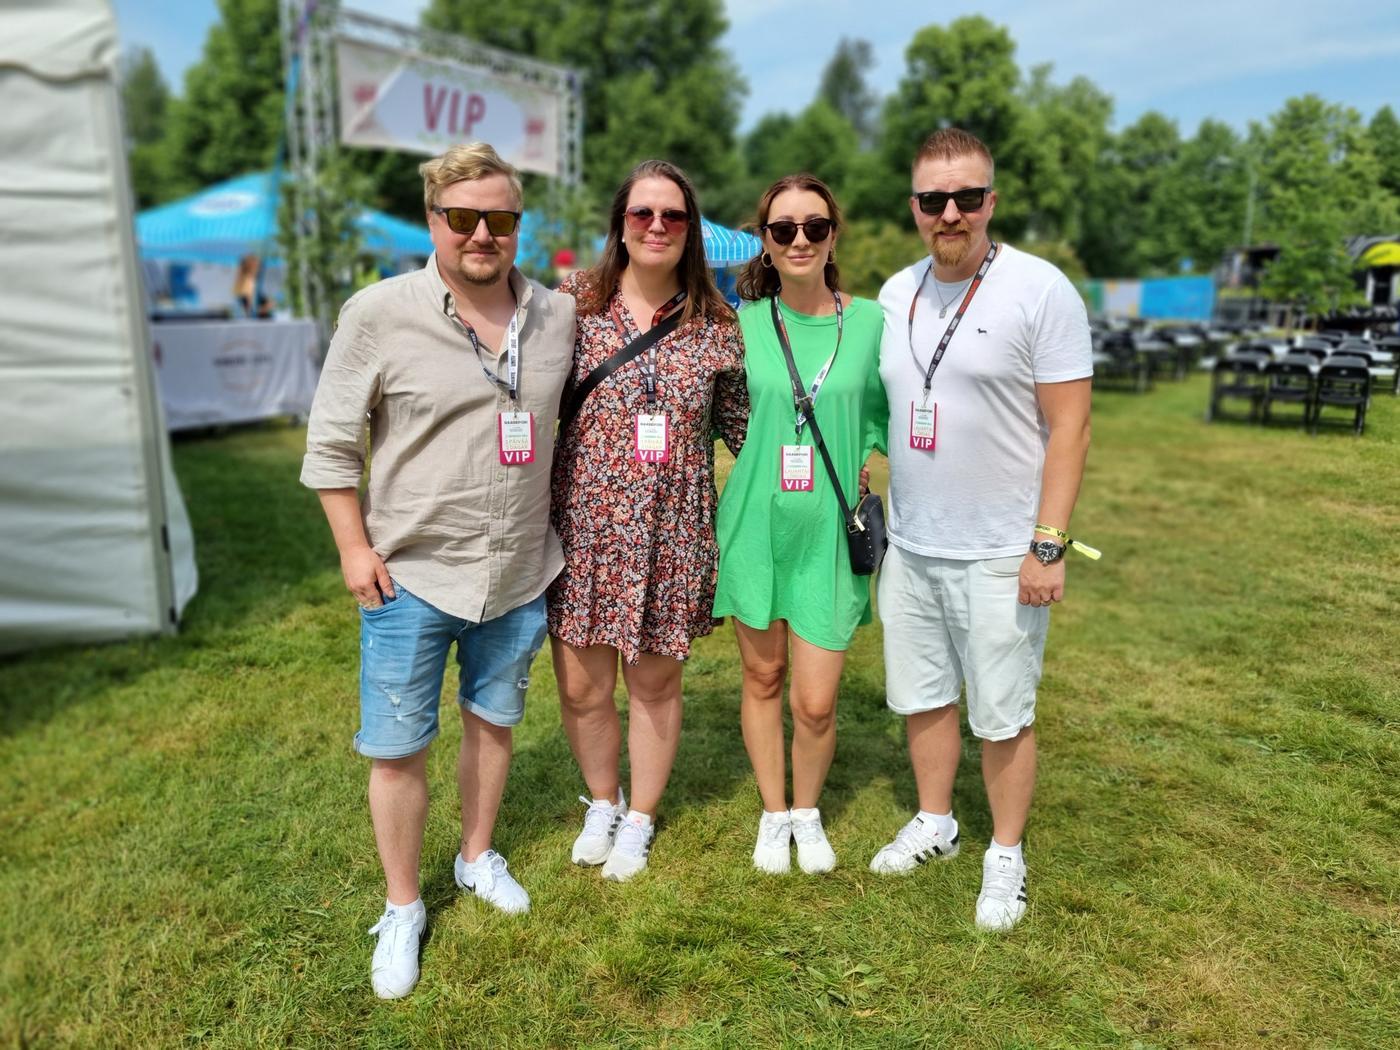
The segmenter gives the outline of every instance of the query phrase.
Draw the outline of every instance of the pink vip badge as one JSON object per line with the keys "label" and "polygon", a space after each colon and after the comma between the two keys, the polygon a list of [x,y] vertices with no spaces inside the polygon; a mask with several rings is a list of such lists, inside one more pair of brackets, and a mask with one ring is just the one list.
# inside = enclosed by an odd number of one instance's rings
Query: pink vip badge
{"label": "pink vip badge", "polygon": [[504,465],[520,465],[532,463],[535,459],[532,412],[505,412],[498,414],[499,461]]}
{"label": "pink vip badge", "polygon": [[814,487],[814,450],[813,446],[797,445],[783,445],[781,451],[780,478],[780,487],[782,491],[799,492],[811,492]]}
{"label": "pink vip badge", "polygon": [[926,408],[917,407],[911,401],[910,428],[909,439],[911,449],[933,451],[936,446],[937,416],[937,404]]}
{"label": "pink vip badge", "polygon": [[634,457],[638,462],[664,463],[669,460],[669,438],[668,417],[665,413],[657,414],[637,414],[634,431]]}

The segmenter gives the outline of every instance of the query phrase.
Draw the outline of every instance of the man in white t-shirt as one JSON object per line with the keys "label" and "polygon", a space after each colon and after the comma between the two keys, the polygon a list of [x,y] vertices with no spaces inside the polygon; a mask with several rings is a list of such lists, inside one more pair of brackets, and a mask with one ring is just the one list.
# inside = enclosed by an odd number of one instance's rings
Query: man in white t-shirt
{"label": "man in white t-shirt", "polygon": [[975,917],[983,929],[1008,930],[1025,914],[1026,896],[1022,835],[1033,794],[1036,760],[1033,722],[1050,606],[1064,597],[1067,533],[1089,445],[1091,342],[1083,301],[1055,266],[988,238],[995,202],[992,158],[983,143],[966,132],[951,127],[930,135],[913,163],[911,211],[931,255],[889,279],[879,296],[885,318],[880,369],[890,406],[890,546],[878,583],[879,612],[884,625],[888,706],[904,716],[921,810],[870,863],[876,873],[904,873],[933,858],[955,856],[960,840],[950,798],[961,748],[957,700],[966,681],[969,728],[982,740],[982,768],[994,825]]}

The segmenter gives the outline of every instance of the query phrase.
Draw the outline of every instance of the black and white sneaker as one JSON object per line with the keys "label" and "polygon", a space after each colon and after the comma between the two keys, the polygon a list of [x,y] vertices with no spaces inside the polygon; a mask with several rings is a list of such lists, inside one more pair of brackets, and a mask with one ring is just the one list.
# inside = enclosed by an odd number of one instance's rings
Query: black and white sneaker
{"label": "black and white sneaker", "polygon": [[870,867],[873,872],[884,874],[907,874],[930,860],[946,860],[956,856],[959,851],[960,834],[955,833],[951,839],[945,838],[936,828],[916,816],[897,833],[893,842],[880,849],[871,861]]}
{"label": "black and white sneaker", "polygon": [[1026,876],[1026,864],[1007,854],[989,849],[984,856],[982,888],[976,903],[976,925],[983,930],[1002,932],[1012,929],[1023,916],[1027,907]]}

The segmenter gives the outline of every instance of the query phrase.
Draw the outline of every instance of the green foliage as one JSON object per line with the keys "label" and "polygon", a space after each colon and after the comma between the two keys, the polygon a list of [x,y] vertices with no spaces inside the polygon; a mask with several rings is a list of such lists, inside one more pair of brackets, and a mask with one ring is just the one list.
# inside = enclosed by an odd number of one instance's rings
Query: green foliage
{"label": "green foliage", "polygon": [[425,27],[459,33],[479,41],[577,69],[583,73],[585,136],[583,155],[585,182],[598,203],[608,200],[633,166],[647,158],[662,157],[680,165],[695,182],[702,196],[727,186],[736,173],[735,130],[742,77],[718,44],[726,28],[720,0],[602,0],[587,4],[550,0],[519,0],[507,5],[486,5],[470,0],[433,0],[422,16]]}
{"label": "green foliage", "polygon": [[1374,114],[1368,128],[1371,149],[1380,165],[1380,183],[1393,195],[1400,197],[1400,120],[1389,105],[1384,105]]}
{"label": "green foliage", "polygon": [[870,298],[876,297],[883,283],[898,271],[927,256],[928,251],[914,230],[911,220],[899,225],[857,217],[849,220],[840,235],[837,247],[838,263],[844,288],[854,295]]}
{"label": "green foliage", "polygon": [[1180,137],[1175,122],[1151,110],[1111,140],[1100,160],[1101,169],[1095,191],[1085,205],[1085,229],[1077,250],[1092,275],[1122,277],[1146,275],[1162,254],[1147,241],[1151,234],[1148,217],[1159,186],[1166,180],[1180,149]]}
{"label": "green foliage", "polygon": [[284,127],[284,91],[277,0],[218,0],[220,19],[209,29],[201,59],[186,71],[183,94],[172,107],[164,147],[164,162],[168,177],[162,189],[167,199],[184,195],[216,181],[271,167]]}
{"label": "green foliage", "polygon": [[[299,316],[313,316],[313,308],[319,301],[323,311],[317,319],[327,324],[335,319],[342,305],[355,292],[364,239],[355,222],[363,200],[369,196],[369,178],[355,166],[353,157],[346,151],[327,154],[314,181],[288,180],[284,187],[279,220],[279,233],[282,256],[287,260],[288,294],[292,308]],[[303,296],[299,277],[304,262],[309,272],[308,302]],[[303,234],[299,240],[295,234],[299,228]]]}
{"label": "green foliage", "polygon": [[161,199],[162,184],[165,177],[163,148],[161,142],[167,128],[167,114],[170,104],[170,92],[149,49],[139,48],[124,54],[119,74],[123,116],[125,123],[132,185],[138,208],[145,208]]}
{"label": "green foliage", "polygon": [[817,99],[825,103],[842,116],[854,130],[862,148],[867,148],[873,144],[876,127],[875,114],[879,99],[866,82],[866,75],[874,64],[874,52],[867,40],[842,37],[833,56],[823,70],[817,93]]}
{"label": "green foliage", "polygon": [[1069,280],[1077,285],[1088,278],[1088,272],[1068,241],[1026,240],[1017,243],[1015,247],[1043,259],[1055,265]]}

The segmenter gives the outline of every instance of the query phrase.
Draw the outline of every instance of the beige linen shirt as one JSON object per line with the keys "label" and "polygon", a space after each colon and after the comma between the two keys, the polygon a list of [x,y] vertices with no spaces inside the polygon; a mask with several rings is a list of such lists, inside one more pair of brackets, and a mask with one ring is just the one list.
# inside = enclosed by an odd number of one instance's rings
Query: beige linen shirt
{"label": "beige linen shirt", "polygon": [[[572,366],[576,315],[572,296],[549,291],[512,268],[508,278],[516,296],[519,343],[518,405],[485,375],[467,335],[450,319],[456,308],[433,255],[422,270],[390,278],[360,291],[345,304],[325,361],[310,414],[301,483],[316,490],[358,488],[370,452],[373,460],[361,508],[368,538],[393,577],[426,602],[451,615],[474,622],[491,620],[538,597],[563,567],[561,546],[549,523],[550,476],[560,395]],[[533,414],[535,460],[525,465],[500,464],[497,415],[510,410]],[[504,381],[507,377],[507,349],[483,346],[480,361]]]}

